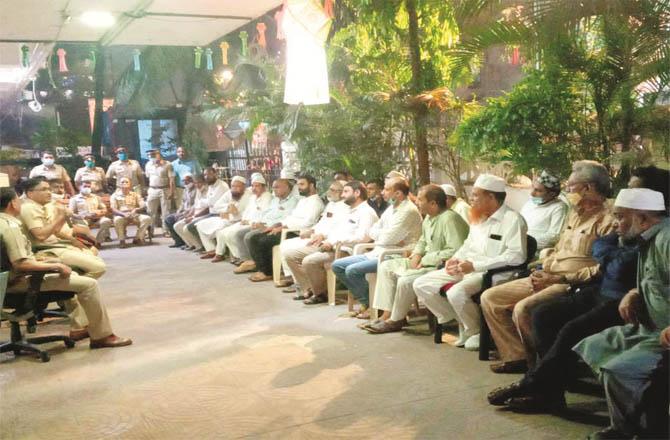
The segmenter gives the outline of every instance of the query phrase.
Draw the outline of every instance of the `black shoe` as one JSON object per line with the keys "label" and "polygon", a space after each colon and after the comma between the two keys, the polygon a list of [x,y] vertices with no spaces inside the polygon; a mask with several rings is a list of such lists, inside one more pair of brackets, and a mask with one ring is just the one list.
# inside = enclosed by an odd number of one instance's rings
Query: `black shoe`
{"label": "black shoe", "polygon": [[180,248],[184,245],[180,244],[175,243],[175,244],[170,245],[167,247],[172,248]]}
{"label": "black shoe", "polygon": [[554,394],[550,395],[546,394],[534,394],[526,396],[509,398],[505,403],[508,408],[513,411],[523,413],[553,413],[565,410],[566,406],[565,398],[563,394],[558,395]]}
{"label": "black shoe", "polygon": [[633,437],[624,433],[618,430],[614,426],[610,426],[602,430],[593,433],[588,436],[588,440],[592,440],[621,439],[629,439]]}
{"label": "black shoe", "polygon": [[496,388],[490,392],[487,396],[488,401],[492,405],[499,406],[503,406],[507,400],[514,397],[518,397],[525,396],[529,394],[529,390],[518,381],[506,386]]}

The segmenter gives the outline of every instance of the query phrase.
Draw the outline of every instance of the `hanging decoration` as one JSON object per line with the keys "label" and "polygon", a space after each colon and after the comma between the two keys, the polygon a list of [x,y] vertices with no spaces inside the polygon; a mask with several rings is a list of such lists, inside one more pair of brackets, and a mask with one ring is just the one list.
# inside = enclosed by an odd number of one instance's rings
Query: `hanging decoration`
{"label": "hanging decoration", "polygon": [[134,49],[133,52],[133,57],[134,71],[137,72],[141,70],[140,58],[141,52],[139,49]]}
{"label": "hanging decoration", "polygon": [[196,69],[200,69],[201,67],[202,56],[203,50],[200,46],[194,48],[194,66]]}
{"label": "hanging decoration", "polygon": [[213,52],[211,48],[207,47],[204,51],[205,56],[206,60],[206,68],[209,72],[213,70],[213,61],[212,56]]}
{"label": "hanging decoration", "polygon": [[30,66],[30,50],[29,46],[25,45],[22,45],[20,51],[21,49],[21,63],[22,67],[26,68]]}
{"label": "hanging decoration", "polygon": [[56,52],[57,56],[59,60],[59,72],[63,73],[69,71],[66,62],[66,55],[67,53],[65,49],[61,48],[59,48]]}
{"label": "hanging decoration", "polygon": [[276,39],[279,40],[283,40],[285,39],[285,35],[284,35],[282,23],[283,23],[283,17],[285,12],[286,6],[286,2],[284,1],[282,8],[278,10],[275,14],[274,18],[275,18],[277,32],[276,35]]}
{"label": "hanging decoration", "polygon": [[513,65],[518,65],[520,62],[520,55],[519,48],[518,46],[514,46],[512,50],[511,63]]}
{"label": "hanging decoration", "polygon": [[244,57],[248,56],[247,55],[247,46],[248,34],[246,31],[242,31],[239,33],[239,37],[241,41],[241,55]]}
{"label": "hanging decoration", "polygon": [[258,33],[257,37],[258,45],[263,48],[266,49],[267,45],[265,33],[267,28],[266,24],[262,22],[258,22],[260,23],[257,23],[256,28]]}
{"label": "hanging decoration", "polygon": [[324,11],[331,19],[334,18],[334,0],[325,0],[324,5]]}
{"label": "hanging decoration", "polygon": [[222,65],[226,66],[227,64],[228,66],[228,55],[229,43],[222,41],[219,46],[221,51],[222,61]]}
{"label": "hanging decoration", "polygon": [[91,50],[90,49],[89,54],[84,63],[86,67],[90,67],[95,70],[96,56],[96,52],[95,50]]}

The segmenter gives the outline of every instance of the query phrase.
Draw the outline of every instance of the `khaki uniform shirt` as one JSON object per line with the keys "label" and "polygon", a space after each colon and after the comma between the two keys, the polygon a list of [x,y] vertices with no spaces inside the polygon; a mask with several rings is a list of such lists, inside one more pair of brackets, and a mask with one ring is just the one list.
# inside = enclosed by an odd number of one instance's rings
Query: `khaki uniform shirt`
{"label": "khaki uniform shirt", "polygon": [[145,208],[145,203],[141,195],[133,191],[131,191],[125,195],[120,191],[122,190],[118,190],[111,196],[110,200],[111,208],[118,211],[125,212],[129,212],[134,209],[141,208]]}
{"label": "khaki uniform shirt", "polygon": [[175,176],[172,166],[169,162],[163,160],[160,164],[156,164],[152,161],[147,162],[145,166],[145,173],[149,181],[150,188],[165,189],[169,187],[169,183]]}
{"label": "khaki uniform shirt", "polygon": [[78,194],[71,198],[69,204],[69,208],[77,215],[84,216],[106,208],[104,204],[99,197],[93,194],[86,196],[82,194]]}
{"label": "khaki uniform shirt", "polygon": [[85,167],[77,169],[74,180],[76,185],[79,186],[84,182],[91,182],[91,192],[98,193],[103,191],[104,184],[105,174],[104,170],[100,167],[96,167],[92,169]]}
{"label": "khaki uniform shirt", "polygon": [[29,178],[35,178],[33,177],[43,176],[49,180],[56,179],[60,179],[64,182],[68,182],[71,180],[67,172],[63,166],[56,164],[50,167],[46,167],[46,166],[42,164],[34,167],[29,174]]}
{"label": "khaki uniform shirt", "polygon": [[591,247],[596,238],[606,235],[614,231],[614,218],[610,213],[608,208],[603,207],[600,211],[587,217],[579,214],[576,210],[571,210],[568,215],[559,239],[553,250],[542,262],[544,271],[564,276],[569,283],[587,282],[599,273],[599,266],[592,256]]}
{"label": "khaki uniform shirt", "polygon": [[60,244],[57,236],[53,234],[46,239],[41,241],[39,240],[30,232],[32,229],[44,227],[52,222],[54,217],[54,211],[53,207],[49,208],[39,204],[30,199],[26,199],[22,201],[20,218],[25,230],[26,235],[30,240],[34,246],[55,245]]}
{"label": "khaki uniform shirt", "polygon": [[117,187],[121,178],[125,177],[130,179],[132,188],[144,186],[144,176],[139,162],[130,159],[126,161],[118,160],[110,164],[106,174],[106,179],[115,179]]}
{"label": "khaki uniform shirt", "polygon": [[26,259],[35,259],[32,252],[31,243],[24,233],[21,222],[19,219],[5,213],[0,213],[0,232],[9,261],[12,265],[10,272],[10,284],[14,280],[20,277],[20,274],[14,270],[14,263]]}

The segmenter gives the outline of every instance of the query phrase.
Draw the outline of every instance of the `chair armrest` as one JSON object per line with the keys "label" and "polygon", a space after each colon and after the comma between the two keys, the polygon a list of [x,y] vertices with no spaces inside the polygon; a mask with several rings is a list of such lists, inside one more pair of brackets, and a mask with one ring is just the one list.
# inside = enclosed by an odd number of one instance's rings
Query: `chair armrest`
{"label": "chair armrest", "polygon": [[376,245],[373,241],[369,243],[359,243],[353,246],[353,255],[357,255],[362,254],[368,251],[373,249]]}
{"label": "chair armrest", "polygon": [[404,247],[400,247],[398,248],[386,249],[379,254],[378,259],[378,263],[382,263],[388,257],[392,255],[397,255],[406,256],[407,251],[411,252],[412,248]]}
{"label": "chair armrest", "polygon": [[351,247],[345,244],[339,243],[335,246],[334,252],[335,251],[334,259],[344,258],[344,254],[352,255],[353,251]]}
{"label": "chair armrest", "polygon": [[284,241],[287,237],[288,234],[292,233],[296,233],[300,234],[301,230],[299,229],[291,229],[285,228],[287,229],[282,229],[281,234],[281,241]]}
{"label": "chair armrest", "polygon": [[482,285],[484,290],[492,286],[492,280],[494,275],[502,273],[511,272],[515,272],[512,279],[517,279],[527,275],[529,272],[526,264],[511,266],[505,266],[488,270],[483,277],[483,283]]}

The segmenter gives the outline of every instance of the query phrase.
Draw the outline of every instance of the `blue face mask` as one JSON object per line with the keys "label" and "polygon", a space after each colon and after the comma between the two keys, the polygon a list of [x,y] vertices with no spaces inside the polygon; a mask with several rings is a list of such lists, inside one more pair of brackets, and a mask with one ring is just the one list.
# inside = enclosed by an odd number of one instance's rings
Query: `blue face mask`
{"label": "blue face mask", "polygon": [[118,159],[122,161],[128,160],[127,159],[127,153],[118,153]]}
{"label": "blue face mask", "polygon": [[95,164],[95,162],[91,160],[86,160],[85,163],[86,167],[90,168],[94,168]]}
{"label": "blue face mask", "polygon": [[531,199],[532,203],[536,205],[540,205],[544,203],[544,201],[542,197],[531,197]]}

